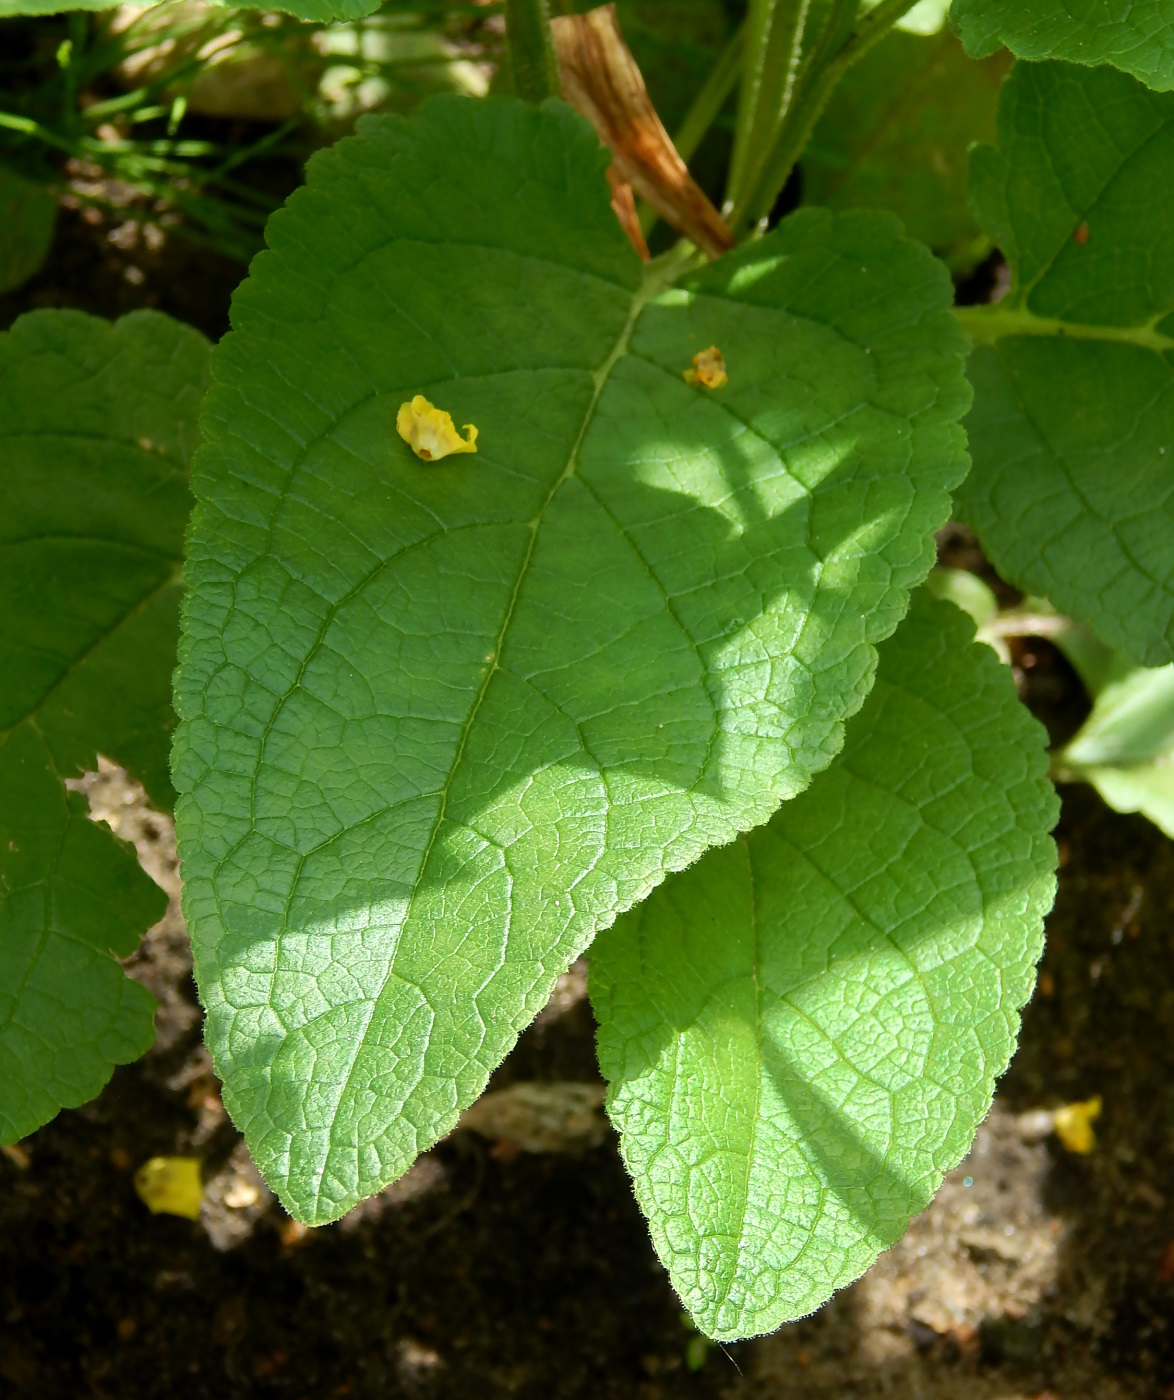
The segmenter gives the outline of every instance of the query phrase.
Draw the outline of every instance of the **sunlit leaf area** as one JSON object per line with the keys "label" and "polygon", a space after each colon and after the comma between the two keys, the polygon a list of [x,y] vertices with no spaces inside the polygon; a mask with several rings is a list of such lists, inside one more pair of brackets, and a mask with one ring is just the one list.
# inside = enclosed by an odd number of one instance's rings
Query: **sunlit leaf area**
{"label": "sunlit leaf area", "polygon": [[289,0],[288,6],[0,0],[0,1383],[14,1396],[239,1397],[826,1400],[885,1394],[969,1400],[1148,1400],[1174,1391],[1174,1059],[1165,1030],[1174,1011],[1174,13],[1170,0]]}

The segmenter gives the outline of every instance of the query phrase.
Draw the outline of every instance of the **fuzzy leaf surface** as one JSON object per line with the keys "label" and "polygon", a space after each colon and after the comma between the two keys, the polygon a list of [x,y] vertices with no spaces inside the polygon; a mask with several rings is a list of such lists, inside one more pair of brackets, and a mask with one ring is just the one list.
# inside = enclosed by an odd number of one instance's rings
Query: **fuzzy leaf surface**
{"label": "fuzzy leaf surface", "polygon": [[[377,118],[309,166],[308,184],[270,224],[269,245],[233,304],[233,332],[216,351],[197,464],[174,753],[185,902],[208,1029],[229,1109],[287,1208],[307,1223],[332,1219],[406,1170],[416,1153],[449,1129],[593,934],[706,849],[762,821],[830,761],[872,680],[875,644],[891,631],[932,559],[930,534],[965,463],[956,418],[968,401],[943,271],[886,216],[805,214],[743,252],[665,286],[663,264],[647,278],[612,216],[598,139],[567,106],[435,99],[411,119]],[[479,430],[476,454],[423,463],[396,434],[397,410],[417,393]],[[730,384],[714,393],[686,384],[682,372],[711,343],[725,352]]]}
{"label": "fuzzy leaf surface", "polygon": [[987,57],[1004,44],[1019,58],[1034,61],[1056,59],[1084,65],[1110,64],[1142,80],[1151,88],[1164,91],[1174,88],[1174,0],[954,0],[950,19],[968,51],[975,57]]}
{"label": "fuzzy leaf surface", "polygon": [[175,660],[183,535],[188,512],[187,463],[195,444],[197,407],[206,381],[208,345],[199,334],[151,311],[135,313],[113,325],[72,311],[39,311],[22,318],[0,340],[0,1141],[21,1138],[66,1106],[80,1105],[99,1091],[115,1065],[138,1057],[153,1040],[153,1000],[109,955],[132,953],[142,932],[162,915],[167,899],[140,869],[131,849],[89,818],[84,797],[66,791],[64,781],[94,767],[99,752],[127,766],[159,805],[169,801],[170,677]]}
{"label": "fuzzy leaf surface", "polygon": [[968,1149],[1015,1043],[1054,890],[1056,799],[1046,775],[1045,734],[1018,704],[1010,675],[956,607],[919,595],[907,621],[882,648],[876,686],[849,728],[845,748],[826,773],[764,826],[676,875],[596,940],[590,959],[590,985],[610,1112],[659,1256],[698,1327],[719,1341],[747,1337],[808,1313],[864,1271],[897,1238]]}
{"label": "fuzzy leaf surface", "polygon": [[1014,281],[1006,298],[993,307],[963,308],[958,314],[978,345],[968,365],[976,400],[967,422],[974,466],[956,501],[959,516],[973,526],[999,573],[1031,595],[1043,596],[1138,663],[1156,667],[1174,657],[1174,182],[1174,93],[1158,94],[1111,68],[1089,70],[1065,64],[1018,65],[1007,81],[1000,106],[998,147],[981,147],[972,154],[972,198],[977,214],[1010,263]]}
{"label": "fuzzy leaf surface", "polygon": [[979,229],[967,203],[968,150],[973,143],[994,140],[999,86],[1009,65],[1004,55],[977,62],[967,57],[954,34],[945,29],[929,37],[895,30],[848,71],[816,127],[802,160],[805,202],[835,208],[883,208],[899,215],[909,234],[940,251],[951,252],[977,236]]}

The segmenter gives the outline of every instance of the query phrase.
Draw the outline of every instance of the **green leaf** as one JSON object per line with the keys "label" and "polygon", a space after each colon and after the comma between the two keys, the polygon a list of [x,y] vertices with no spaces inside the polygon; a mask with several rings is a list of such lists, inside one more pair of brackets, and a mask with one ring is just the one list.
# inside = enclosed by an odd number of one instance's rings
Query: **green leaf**
{"label": "green leaf", "polygon": [[993,307],[963,308],[957,313],[978,346],[969,363],[976,403],[967,421],[974,467],[957,500],[957,514],[973,526],[1002,576],[1092,627],[1105,641],[1151,667],[1174,657],[1174,183],[1174,94],[1158,95],[1113,70],[1046,64],[1018,66],[1007,81],[1000,107],[998,148],[979,148],[972,159],[972,196],[978,217],[1008,257],[1014,277],[1008,296]]}
{"label": "green leaf", "polygon": [[[946,24],[950,8],[950,0],[919,0],[896,21],[895,27],[900,30],[923,35],[933,35],[939,33]],[[876,7],[880,0],[862,0],[861,10],[862,14]]]}
{"label": "green leaf", "polygon": [[182,540],[189,505],[185,466],[195,441],[194,419],[206,375],[208,345],[197,333],[153,312],[134,313],[114,325],[69,311],[41,311],[22,318],[0,340],[0,906],[0,1140],[14,1141],[49,1119],[60,1107],[78,1105],[97,1093],[116,1064],[140,1055],[153,1040],[153,1000],[109,955],[132,953],[141,931],[162,916],[165,895],[142,873],[131,850],[87,817],[84,799],[66,791],[64,781],[94,767],[99,753],[125,764],[159,804],[168,799],[169,681],[175,654]]}
{"label": "green leaf", "polygon": [[966,203],[967,154],[973,142],[994,140],[998,89],[1009,65],[1004,55],[978,63],[966,57],[956,38],[946,30],[928,37],[895,31],[849,69],[815,130],[802,160],[805,201],[838,209],[868,207],[889,209],[901,218],[910,234],[942,252],[951,252],[975,238],[980,230]]}
{"label": "green leaf", "polygon": [[1074,739],[1056,756],[1056,769],[1062,777],[1083,779],[1093,784],[1111,807],[1123,813],[1141,812],[1168,835],[1174,838],[1174,665],[1152,669],[1132,667],[1118,657],[1096,695],[1093,710]]}
{"label": "green leaf", "polygon": [[[378,118],[309,164],[308,183],[270,223],[269,244],[233,303],[233,331],[216,351],[197,467],[174,757],[186,911],[224,1099],[270,1182],[299,1219],[329,1221],[403,1172],[416,1153],[450,1128],[593,933],[705,850],[762,821],[830,760],[871,682],[875,644],[893,629],[933,558],[931,537],[964,464],[956,418],[968,401],[944,271],[887,216],[806,213],[736,254],[668,285],[671,261],[644,273],[613,218],[598,139],[567,106],[439,98],[410,119]],[[477,453],[425,464],[396,435],[397,410],[417,392],[478,430]],[[685,383],[682,372],[711,343],[725,351],[730,384],[714,393]]]}
{"label": "green leaf", "polygon": [[700,1330],[729,1341],[769,1330],[809,1312],[860,1274],[897,1238],[968,1149],[1010,1055],[1042,945],[1042,921],[1054,894],[1056,796],[1046,780],[1045,735],[1017,701],[1011,677],[956,608],[919,596],[908,620],[882,649],[876,686],[848,731],[844,752],[807,792],[782,808],[769,825],[705,857],[598,938],[590,956],[590,982],[609,1109],[658,1253]]}
{"label": "green leaf", "polygon": [[933,597],[950,602],[969,615],[979,630],[998,615],[998,601],[990,587],[973,573],[960,568],[935,568],[926,581],[925,588]]}
{"label": "green leaf", "polygon": [[983,58],[1005,44],[1018,58],[1032,60],[1058,59],[1085,65],[1111,64],[1140,79],[1152,88],[1165,91],[1174,88],[1174,0],[954,0],[950,19],[970,54]]}
{"label": "green leaf", "polygon": [[4,167],[0,167],[0,294],[9,291],[21,285],[39,269],[50,247],[56,218],[56,201],[44,186],[31,181]]}

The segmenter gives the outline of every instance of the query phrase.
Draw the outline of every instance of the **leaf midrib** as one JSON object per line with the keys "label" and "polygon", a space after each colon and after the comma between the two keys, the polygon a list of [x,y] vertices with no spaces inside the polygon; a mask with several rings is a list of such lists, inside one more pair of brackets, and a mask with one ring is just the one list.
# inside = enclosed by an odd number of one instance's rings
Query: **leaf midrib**
{"label": "leaf midrib", "polygon": [[1164,355],[1174,351],[1174,338],[1158,331],[1157,326],[1170,312],[1164,308],[1140,326],[1095,325],[1042,316],[1022,307],[1004,307],[1001,302],[993,305],[953,307],[953,313],[976,346],[990,344],[999,339],[1017,336],[1067,338],[1077,340],[1130,344]]}
{"label": "leaf midrib", "polygon": [[440,804],[419,865],[421,875],[425,870],[446,816],[448,796],[478,714],[493,679],[501,669],[501,655],[516,609],[521,590],[533,559],[539,532],[547,511],[562,486],[575,475],[580,449],[595,414],[601,395],[615,366],[625,354],[635,325],[645,306],[671,279],[671,271],[666,274],[648,274],[633,296],[627,318],[610,353],[593,373],[593,391],[564,468],[553,484],[536,513],[527,524],[530,534],[494,645],[492,658],[462,728],[448,773],[440,790]]}
{"label": "leaf midrib", "polygon": [[[516,610],[522,588],[532,562],[540,529],[549,507],[564,484],[575,476],[581,447],[592,422],[604,389],[616,365],[627,353],[628,345],[639,317],[650,301],[670,284],[684,267],[680,261],[671,257],[647,272],[640,286],[632,296],[627,317],[609,354],[592,374],[593,391],[564,467],[528,524],[530,535],[494,644],[492,657],[462,727],[450,767],[439,790],[439,805],[419,862],[417,882],[425,871],[446,818],[448,795],[461,764],[468,740],[493,678],[501,669],[501,656]],[[394,958],[386,968],[378,989],[370,999],[372,1014],[381,1000],[394,973]],[[323,1170],[335,1151],[334,1128],[332,1124],[323,1161]],[[348,1078],[348,1083],[366,1036],[366,1032],[358,1039]],[[315,1208],[322,1197],[316,1194]]]}

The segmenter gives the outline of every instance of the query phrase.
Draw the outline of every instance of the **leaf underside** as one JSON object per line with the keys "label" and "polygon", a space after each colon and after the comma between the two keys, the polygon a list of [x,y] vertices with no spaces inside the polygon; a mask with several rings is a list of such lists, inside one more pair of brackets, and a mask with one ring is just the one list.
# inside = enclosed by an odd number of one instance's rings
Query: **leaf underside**
{"label": "leaf underside", "polygon": [[1141,812],[1174,839],[1174,664],[1155,669],[1131,668],[1117,658],[1095,699],[1092,711],[1073,740],[1057,756],[1058,766],[1092,783],[1110,806],[1123,813]]}
{"label": "leaf underside", "polygon": [[1151,88],[1164,91],[1174,88],[1174,0],[954,0],[950,20],[972,56],[988,56],[1004,44],[1019,58],[1033,61],[1055,59],[1087,65],[1111,64],[1143,81]]}
{"label": "leaf underside", "polygon": [[1045,734],[1018,704],[1011,679],[957,608],[919,595],[907,621],[882,648],[876,684],[831,768],[763,828],[707,856],[597,938],[590,956],[590,986],[610,1113],[658,1252],[699,1329],[723,1341],[765,1332],[811,1311],[862,1272],[897,1238],[968,1149],[1012,1050],[1042,944],[1042,922],[1054,893],[1056,799],[1046,775]]}
{"label": "leaf underside", "polygon": [[[230,1111],[285,1206],[310,1224],[330,1220],[405,1171],[416,1153],[450,1128],[594,933],[707,848],[759,823],[830,761],[871,682],[875,644],[893,629],[932,559],[932,535],[965,464],[957,418],[968,402],[944,272],[885,215],[803,213],[754,245],[668,287],[662,264],[646,278],[610,212],[603,153],[592,130],[566,106],[434,99],[412,119],[378,118],[313,162],[233,304],[233,332],[216,352],[197,462],[174,757],[186,907],[209,1036]],[[417,392],[479,431],[477,453],[425,464],[395,434],[397,409]],[[714,343],[726,356],[730,384],[713,394],[682,379],[694,353]]]}
{"label": "leaf underside", "polygon": [[140,934],[163,914],[167,898],[141,871],[130,848],[88,818],[84,798],[67,792],[63,781],[95,767],[98,752],[122,763],[143,782],[157,805],[169,801],[170,677],[175,658],[183,533],[189,507],[185,465],[194,446],[196,410],[205,382],[209,346],[199,334],[152,312],[135,313],[114,325],[69,311],[39,311],[21,319],[0,341],[0,1141],[13,1141],[99,1091],[115,1065],[141,1055],[153,1038],[153,1000],[109,955],[133,952]]}
{"label": "leaf underside", "polygon": [[1010,581],[1092,626],[1104,640],[1146,666],[1160,665],[1174,657],[1174,182],[1174,94],[1156,94],[1112,69],[1087,70],[1064,64],[1019,65],[1008,80],[1000,107],[998,148],[979,148],[972,157],[972,198],[977,214],[1009,260],[1015,280],[1004,302],[969,313],[981,342],[969,364],[976,400],[967,422],[974,466],[958,495],[957,513],[974,527],[994,565]]}

